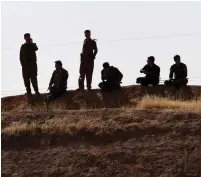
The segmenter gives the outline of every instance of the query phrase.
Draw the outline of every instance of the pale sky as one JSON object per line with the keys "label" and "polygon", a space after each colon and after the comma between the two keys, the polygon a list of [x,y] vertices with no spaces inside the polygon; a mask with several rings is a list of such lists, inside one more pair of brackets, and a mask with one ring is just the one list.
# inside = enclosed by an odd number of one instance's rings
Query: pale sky
{"label": "pale sky", "polygon": [[[92,86],[93,88],[97,88],[100,81],[100,73],[102,69],[102,63],[107,61],[112,65],[119,68],[123,75],[123,85],[130,85],[135,84],[136,78],[142,76],[138,71],[146,64],[147,56],[154,56],[156,64],[161,67],[161,79],[167,79],[169,74],[169,69],[173,62],[173,56],[177,54],[181,55],[181,59],[188,67],[188,77],[196,77],[191,79],[188,85],[201,85],[201,77],[195,78],[201,75],[201,2],[2,2],[2,38],[1,45],[2,49],[1,60],[1,92],[2,96],[25,93],[25,89],[22,77],[21,66],[19,60],[19,51],[21,46],[24,42],[23,35],[28,32],[32,35],[33,41],[37,43],[39,50],[37,51],[38,69],[38,81],[40,92],[45,92],[48,86],[51,75],[54,69],[54,60],[61,60],[65,69],[69,71],[68,89],[76,89],[78,86],[80,55],[84,38],[84,29],[90,29],[92,33],[92,38],[97,39],[97,44],[99,51],[96,58]],[[137,40],[131,39],[160,36],[166,36],[188,34],[197,33],[197,35],[182,36],[163,38],[152,38]],[[119,40],[121,39],[130,39],[132,40]]]}

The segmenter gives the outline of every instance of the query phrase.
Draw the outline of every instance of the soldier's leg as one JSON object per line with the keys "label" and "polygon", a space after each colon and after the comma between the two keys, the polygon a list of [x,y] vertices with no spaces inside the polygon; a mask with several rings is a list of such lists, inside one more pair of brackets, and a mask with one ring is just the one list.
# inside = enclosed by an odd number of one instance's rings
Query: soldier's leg
{"label": "soldier's leg", "polygon": [[147,78],[142,78],[141,81],[141,85],[147,87],[149,84],[149,79]]}
{"label": "soldier's leg", "polygon": [[105,82],[102,82],[99,84],[99,88],[100,87],[102,91],[109,91],[109,89],[108,82],[104,81]]}
{"label": "soldier's leg", "polygon": [[144,77],[140,77],[136,79],[136,83],[140,84],[142,79],[144,79]]}
{"label": "soldier's leg", "polygon": [[102,83],[98,83],[100,84],[98,85],[101,90],[104,86],[104,82],[100,82]]}
{"label": "soldier's leg", "polygon": [[54,100],[55,91],[55,87],[51,87],[50,90],[50,92],[46,95],[45,99],[48,101],[50,101]]}
{"label": "soldier's leg", "polygon": [[32,85],[34,89],[35,92],[38,92],[38,86],[37,75],[32,75],[31,78]]}
{"label": "soldier's leg", "polygon": [[163,83],[167,86],[174,86],[174,81],[172,80],[167,80]]}
{"label": "soldier's leg", "polygon": [[27,94],[31,94],[30,81],[30,77],[29,70],[26,68],[22,68],[22,73],[25,87],[26,87]]}
{"label": "soldier's leg", "polygon": [[34,65],[31,70],[31,79],[32,85],[34,89],[35,92],[38,93],[38,87],[37,74],[37,65]]}
{"label": "soldier's leg", "polygon": [[88,66],[87,64],[86,75],[87,85],[87,89],[90,90],[91,88],[92,78],[94,67],[94,61],[90,61],[92,62],[89,62]]}
{"label": "soldier's leg", "polygon": [[154,79],[156,78],[151,79],[150,77],[149,84],[153,84],[151,85],[156,86],[159,84],[159,79]]}
{"label": "soldier's leg", "polygon": [[50,92],[50,93],[52,96],[52,100],[56,99],[62,95],[65,91],[63,90],[58,89],[54,87],[51,87]]}
{"label": "soldier's leg", "polygon": [[185,78],[180,78],[182,79],[178,79],[174,81],[175,84],[179,86],[185,86],[188,82],[189,81]]}
{"label": "soldier's leg", "polygon": [[170,84],[170,80],[165,80],[164,83],[165,86],[169,86]]}
{"label": "soldier's leg", "polygon": [[84,83],[86,72],[85,73],[86,68],[85,67],[85,63],[81,62],[80,65],[80,72],[79,70],[80,74],[78,81],[78,85],[80,90],[84,90]]}
{"label": "soldier's leg", "polygon": [[172,81],[172,85],[176,88],[176,94],[175,98],[177,99],[180,98],[180,91],[182,84],[182,79],[175,79]]}
{"label": "soldier's leg", "polygon": [[112,89],[117,90],[121,88],[120,84],[119,83],[115,83],[113,84],[112,85]]}

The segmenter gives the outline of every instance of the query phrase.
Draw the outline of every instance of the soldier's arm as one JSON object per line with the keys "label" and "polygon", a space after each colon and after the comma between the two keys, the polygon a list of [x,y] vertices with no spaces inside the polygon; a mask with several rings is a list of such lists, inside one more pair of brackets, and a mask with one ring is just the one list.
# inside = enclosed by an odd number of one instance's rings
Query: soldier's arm
{"label": "soldier's arm", "polygon": [[121,83],[122,77],[123,79],[123,74],[117,69],[119,74],[119,80]]}
{"label": "soldier's arm", "polygon": [[143,73],[148,74],[154,76],[159,77],[160,72],[160,68],[158,66],[157,69],[155,71],[151,72],[144,71],[146,72]]}
{"label": "soldier's arm", "polygon": [[173,79],[173,66],[171,66],[170,70],[169,79]]}
{"label": "soldier's arm", "polygon": [[69,76],[68,71],[66,71],[65,74],[64,80],[65,78],[64,83],[64,87],[67,88],[67,80]]}
{"label": "soldier's arm", "polygon": [[101,72],[101,78],[103,82],[106,78],[105,78],[103,73],[104,73],[103,69]]}
{"label": "soldier's arm", "polygon": [[81,60],[82,58],[82,56],[84,52],[84,48],[85,40],[84,40],[82,48],[82,51],[80,55],[81,55]]}
{"label": "soldier's arm", "polygon": [[20,62],[22,66],[23,64],[23,44],[20,49]]}
{"label": "soldier's arm", "polygon": [[144,73],[144,71],[148,70],[146,69],[147,65],[145,65],[140,71],[140,73]]}
{"label": "soldier's arm", "polygon": [[49,89],[53,84],[55,75],[55,71],[54,71],[51,77],[49,84]]}
{"label": "soldier's arm", "polygon": [[37,45],[35,44],[37,43],[33,43],[33,47],[34,51],[37,51],[38,49]]}
{"label": "soldier's arm", "polygon": [[98,50],[96,42],[94,40],[94,58],[98,52]]}
{"label": "soldier's arm", "polygon": [[157,74],[156,72],[158,78],[159,76],[160,78],[160,67],[157,67]]}
{"label": "soldier's arm", "polygon": [[120,71],[120,82],[122,80],[123,76],[123,75]]}
{"label": "soldier's arm", "polygon": [[184,76],[186,79],[187,75],[187,67],[188,66],[184,65]]}

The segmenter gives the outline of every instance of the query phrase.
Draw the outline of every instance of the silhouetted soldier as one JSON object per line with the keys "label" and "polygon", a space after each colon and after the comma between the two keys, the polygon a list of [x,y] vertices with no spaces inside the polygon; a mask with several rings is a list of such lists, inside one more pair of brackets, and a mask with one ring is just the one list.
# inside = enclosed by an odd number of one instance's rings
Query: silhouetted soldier
{"label": "silhouetted soldier", "polygon": [[158,85],[159,81],[160,71],[160,67],[158,66],[154,63],[155,59],[153,56],[149,56],[147,61],[147,65],[144,66],[140,71],[140,73],[143,73],[147,75],[144,77],[137,78],[136,83],[138,83],[142,85],[143,86],[147,86],[151,85],[154,86]]}
{"label": "silhouetted soldier", "polygon": [[91,34],[90,30],[86,30],[85,33],[86,40],[85,38],[84,42],[83,47],[81,55],[80,71],[80,75],[78,83],[79,87],[78,91],[79,90],[84,90],[84,85],[85,75],[86,77],[87,85],[87,89],[90,90],[91,90],[92,77],[94,66],[94,60],[98,51],[97,46],[95,41],[91,39]]}
{"label": "silhouetted soldier", "polygon": [[104,62],[106,63],[103,63],[103,68],[104,68],[101,72],[101,78],[103,82],[100,83],[99,86],[101,89],[101,90],[105,91],[109,91],[116,90],[121,88],[120,84],[123,77],[123,75],[116,67],[110,66],[108,62]]}
{"label": "silhouetted soldier", "polygon": [[62,94],[66,92],[67,86],[68,73],[67,70],[65,70],[62,66],[62,62],[60,61],[55,61],[55,66],[56,70],[54,71],[50,80],[50,81],[49,85],[48,90],[50,90],[50,92],[47,96],[46,99],[50,101],[51,100],[53,100],[57,98],[62,95]]}
{"label": "silhouetted soldier", "polygon": [[[175,64],[172,65],[170,69],[169,80],[165,81],[165,83],[164,84],[168,86],[173,85],[178,88],[180,88],[180,86],[186,86],[188,82],[187,77],[187,66],[183,63],[180,62],[180,57],[181,56],[178,55],[174,56],[174,58]],[[174,74],[174,78],[173,80],[173,76]]]}
{"label": "silhouetted soldier", "polygon": [[23,44],[22,45],[20,51],[20,60],[22,68],[22,73],[24,81],[24,84],[26,88],[27,94],[31,94],[30,80],[31,82],[33,87],[36,94],[39,94],[38,88],[37,73],[37,63],[36,52],[38,49],[38,48],[36,44],[37,43],[33,43],[29,33],[25,33],[27,34],[24,34],[24,38],[26,42]]}

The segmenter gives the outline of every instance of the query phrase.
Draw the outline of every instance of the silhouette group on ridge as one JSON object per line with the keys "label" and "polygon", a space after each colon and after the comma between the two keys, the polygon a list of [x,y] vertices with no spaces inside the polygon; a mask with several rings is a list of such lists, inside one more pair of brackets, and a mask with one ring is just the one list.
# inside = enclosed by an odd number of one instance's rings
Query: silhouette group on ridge
{"label": "silhouette group on ridge", "polygon": [[[21,45],[20,54],[20,61],[22,68],[22,74],[27,95],[31,95],[31,83],[36,95],[40,95],[38,87],[37,74],[38,73],[36,52],[38,49],[37,45],[33,41],[31,37],[30,33],[24,34],[25,43]],[[95,40],[91,39],[91,34],[90,30],[85,30],[85,39],[83,45],[82,51],[80,55],[80,67],[79,71],[80,75],[78,81],[78,91],[84,91],[84,82],[86,77],[86,86],[88,91],[91,91],[92,78],[94,67],[94,61],[98,52],[97,44]],[[55,69],[52,74],[49,84],[48,88],[49,92],[44,99],[51,101],[59,97],[66,92],[67,88],[67,82],[69,75],[68,71],[63,68],[63,63],[59,60],[55,62]],[[102,82],[99,85],[100,89],[105,92],[109,92],[120,89],[123,77],[123,75],[117,67],[112,66],[106,61],[103,65],[103,69],[101,72],[101,78]],[[175,55],[174,58],[175,65],[174,63],[170,68],[169,80],[164,81],[164,84],[168,86],[174,86],[179,89],[182,86],[186,86],[188,82],[187,75],[187,66],[183,63],[182,63],[179,55]],[[145,77],[140,77],[136,79],[136,83],[146,87],[152,86],[153,87],[159,85],[160,79],[160,67],[155,64],[155,59],[153,56],[149,56],[147,60],[147,64],[139,72],[145,74]]]}

